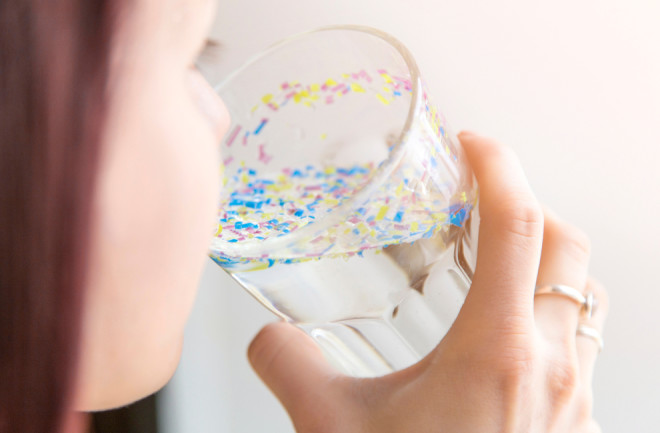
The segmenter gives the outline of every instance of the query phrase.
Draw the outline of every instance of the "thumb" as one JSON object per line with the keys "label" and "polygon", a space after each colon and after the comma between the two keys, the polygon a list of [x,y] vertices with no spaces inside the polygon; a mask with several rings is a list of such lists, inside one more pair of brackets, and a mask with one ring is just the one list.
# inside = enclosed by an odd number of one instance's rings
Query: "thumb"
{"label": "thumb", "polygon": [[297,327],[285,322],[277,322],[266,325],[256,336],[248,348],[248,358],[254,370],[280,401],[294,420],[294,412],[306,412],[305,406],[312,404],[316,407],[332,393],[330,388],[337,385],[332,381],[341,375],[326,361],[321,350],[310,337]]}

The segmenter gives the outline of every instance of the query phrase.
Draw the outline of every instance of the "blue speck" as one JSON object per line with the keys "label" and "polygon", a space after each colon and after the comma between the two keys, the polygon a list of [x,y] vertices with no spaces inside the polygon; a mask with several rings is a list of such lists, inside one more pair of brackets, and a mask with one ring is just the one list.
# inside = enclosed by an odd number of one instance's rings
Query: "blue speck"
{"label": "blue speck", "polygon": [[257,128],[254,133],[256,135],[258,135],[264,127],[268,121],[267,119],[263,119],[261,123]]}
{"label": "blue speck", "polygon": [[393,222],[401,223],[404,213],[403,211],[398,211],[400,212],[397,212],[393,220],[395,221]]}

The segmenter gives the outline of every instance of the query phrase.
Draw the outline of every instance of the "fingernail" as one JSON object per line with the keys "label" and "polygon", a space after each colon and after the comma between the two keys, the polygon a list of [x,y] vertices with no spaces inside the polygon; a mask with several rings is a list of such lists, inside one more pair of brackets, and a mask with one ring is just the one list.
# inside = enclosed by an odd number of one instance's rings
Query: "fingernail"
{"label": "fingernail", "polygon": [[470,137],[475,137],[479,135],[469,130],[463,130],[457,134],[459,135],[457,136]]}

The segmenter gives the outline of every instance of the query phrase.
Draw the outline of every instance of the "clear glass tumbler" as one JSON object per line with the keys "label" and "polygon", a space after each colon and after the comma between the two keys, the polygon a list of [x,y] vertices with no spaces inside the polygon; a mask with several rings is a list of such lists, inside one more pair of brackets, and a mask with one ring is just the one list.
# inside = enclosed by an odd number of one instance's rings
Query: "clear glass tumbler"
{"label": "clear glass tumbler", "polygon": [[232,125],[222,145],[224,164],[224,185],[218,219],[218,230],[211,246],[211,257],[250,293],[275,314],[303,329],[317,342],[328,359],[340,370],[353,376],[377,376],[409,366],[430,352],[447,332],[466,297],[475,263],[478,220],[476,183],[457,139],[448,130],[444,117],[429,100],[413,57],[401,43],[379,30],[355,26],[343,26],[318,29],[280,42],[252,59],[216,88],[232,115]]}

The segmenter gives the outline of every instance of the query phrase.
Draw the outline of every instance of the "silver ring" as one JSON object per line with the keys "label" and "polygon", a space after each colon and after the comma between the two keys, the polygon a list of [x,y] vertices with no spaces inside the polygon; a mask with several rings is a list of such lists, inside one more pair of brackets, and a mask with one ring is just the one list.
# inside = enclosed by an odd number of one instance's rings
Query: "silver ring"
{"label": "silver ring", "polygon": [[536,288],[535,295],[557,295],[566,297],[575,302],[581,306],[581,311],[588,320],[592,317],[597,305],[597,301],[596,300],[591,292],[585,296],[578,290],[572,287],[565,285],[547,285]]}
{"label": "silver ring", "polygon": [[604,342],[602,337],[599,331],[592,327],[580,324],[577,329],[576,335],[582,336],[593,339],[597,344],[599,349],[599,354],[603,350]]}

